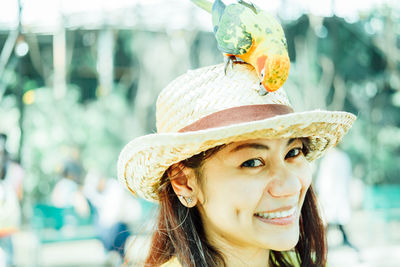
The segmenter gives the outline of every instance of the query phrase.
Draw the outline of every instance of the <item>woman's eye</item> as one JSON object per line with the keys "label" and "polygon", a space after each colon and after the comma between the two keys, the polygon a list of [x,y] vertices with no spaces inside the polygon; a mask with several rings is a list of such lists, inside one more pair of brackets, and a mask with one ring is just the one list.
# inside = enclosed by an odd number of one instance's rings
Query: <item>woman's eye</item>
{"label": "woman's eye", "polygon": [[295,149],[291,149],[287,154],[285,157],[285,159],[290,158],[294,158],[301,154],[302,153],[302,149],[300,148],[293,148]]}
{"label": "woman's eye", "polygon": [[259,159],[251,159],[249,160],[248,160],[241,164],[241,167],[248,168],[258,167],[263,165],[263,162]]}

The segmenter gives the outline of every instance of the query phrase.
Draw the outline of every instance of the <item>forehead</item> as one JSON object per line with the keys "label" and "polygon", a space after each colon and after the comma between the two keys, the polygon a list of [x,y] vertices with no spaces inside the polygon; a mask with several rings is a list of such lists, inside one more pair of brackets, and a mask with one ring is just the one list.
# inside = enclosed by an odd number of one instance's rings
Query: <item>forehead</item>
{"label": "forehead", "polygon": [[230,152],[234,152],[239,150],[243,148],[266,149],[268,149],[272,147],[289,146],[293,143],[301,142],[301,140],[297,138],[282,138],[280,139],[253,139],[237,142],[233,142],[227,145],[224,149],[226,151]]}

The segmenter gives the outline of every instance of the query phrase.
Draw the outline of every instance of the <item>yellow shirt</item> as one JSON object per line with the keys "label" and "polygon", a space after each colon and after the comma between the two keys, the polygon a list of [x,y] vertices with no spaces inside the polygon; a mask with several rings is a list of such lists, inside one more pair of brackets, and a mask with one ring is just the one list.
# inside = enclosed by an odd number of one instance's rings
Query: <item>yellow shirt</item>
{"label": "yellow shirt", "polygon": [[[182,267],[182,265],[181,265],[176,257],[172,257],[169,261],[160,266],[161,267]],[[293,266],[295,267],[300,266],[297,261],[296,254],[293,252],[289,252],[284,254],[286,254],[286,255],[291,261],[294,265]]]}
{"label": "yellow shirt", "polygon": [[160,266],[161,267],[180,267],[183,265],[181,265],[176,257],[172,257],[169,261]]}

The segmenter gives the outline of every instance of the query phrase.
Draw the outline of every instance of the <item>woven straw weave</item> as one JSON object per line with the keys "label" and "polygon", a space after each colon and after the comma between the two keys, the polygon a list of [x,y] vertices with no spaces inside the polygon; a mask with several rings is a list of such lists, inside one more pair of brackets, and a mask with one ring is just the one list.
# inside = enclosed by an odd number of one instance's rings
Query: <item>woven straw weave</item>
{"label": "woven straw weave", "polygon": [[289,102],[286,95],[283,90],[279,90],[264,96],[260,96],[258,92],[259,86],[259,80],[252,66],[248,64],[235,64],[234,71],[228,70],[226,75],[224,74],[223,65],[219,65],[190,71],[171,82],[160,94],[157,103],[157,129],[159,133],[168,132],[176,132],[183,127],[196,121],[203,117],[221,110],[246,105],[269,104],[282,104],[290,106]]}
{"label": "woven straw weave", "polygon": [[133,140],[125,146],[120,155],[118,163],[118,177],[132,192],[150,201],[158,201],[157,192],[161,177],[168,167],[196,154],[216,146],[237,141],[260,138],[281,138],[310,137],[310,152],[306,158],[311,161],[319,157],[329,148],[337,143],[348,130],[355,120],[355,116],[346,112],[312,111],[276,116],[268,119],[237,124],[222,127],[190,132],[178,133],[179,130],[206,116],[219,111],[234,107],[263,104],[281,104],[291,106],[282,88],[263,97],[258,94],[259,82],[254,70],[249,64],[235,64],[232,71],[230,68],[225,76],[222,64],[190,71],[174,80],[161,92],[157,101],[157,133],[140,137]]}

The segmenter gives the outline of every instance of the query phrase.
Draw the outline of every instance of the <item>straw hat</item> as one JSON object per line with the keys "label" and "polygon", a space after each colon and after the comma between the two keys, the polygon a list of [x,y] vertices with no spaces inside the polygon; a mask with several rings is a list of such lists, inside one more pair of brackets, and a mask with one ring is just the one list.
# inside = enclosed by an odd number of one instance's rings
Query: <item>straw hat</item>
{"label": "straw hat", "polygon": [[333,146],[339,141],[352,125],[356,118],[353,114],[345,112],[335,112],[318,110],[294,113],[283,89],[262,96],[258,93],[259,87],[259,80],[253,67],[247,64],[236,64],[224,74],[224,64],[189,71],[172,81],[159,95],[156,108],[157,133],[141,136],[128,143],[121,152],[118,162],[118,176],[120,180],[131,192],[151,201],[158,201],[157,192],[163,173],[173,164],[216,146],[237,141],[260,138],[284,138],[309,137],[310,143],[307,159],[311,161],[321,156],[325,150]]}

